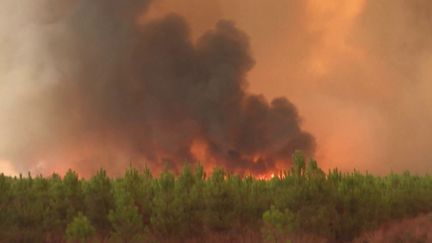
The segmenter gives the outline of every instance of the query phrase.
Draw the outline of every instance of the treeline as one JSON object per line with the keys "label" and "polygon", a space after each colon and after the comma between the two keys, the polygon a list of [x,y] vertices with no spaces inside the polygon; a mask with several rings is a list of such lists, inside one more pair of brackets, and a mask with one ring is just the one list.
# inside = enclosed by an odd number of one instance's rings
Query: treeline
{"label": "treeline", "polygon": [[296,235],[311,235],[333,242],[349,242],[364,232],[372,230],[386,221],[408,217],[432,210],[432,176],[415,176],[407,172],[399,175],[393,174],[381,177],[358,173],[342,173],[336,169],[325,174],[313,160],[307,163],[301,154],[297,153],[294,157],[294,164],[291,170],[282,173],[269,180],[231,174],[221,169],[217,169],[207,176],[201,166],[185,167],[177,176],[167,171],[154,178],[148,169],[141,171],[131,168],[120,178],[109,178],[104,170],[100,170],[97,174],[87,180],[82,179],[73,171],[67,172],[63,178],[55,174],[48,178],[40,177],[8,177],[0,174],[0,242],[218,242],[284,242]]}

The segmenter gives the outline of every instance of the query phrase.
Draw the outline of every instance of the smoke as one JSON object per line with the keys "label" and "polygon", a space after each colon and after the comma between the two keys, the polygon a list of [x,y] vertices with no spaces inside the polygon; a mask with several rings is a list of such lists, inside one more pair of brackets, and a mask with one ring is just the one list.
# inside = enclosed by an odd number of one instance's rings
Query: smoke
{"label": "smoke", "polygon": [[[381,145],[381,160],[392,165],[392,169],[401,170],[409,169],[421,172],[427,171],[431,169],[430,139],[432,138],[432,97],[430,91],[432,87],[431,77],[432,37],[431,24],[432,2],[423,0],[405,1],[393,1],[384,0],[377,2],[368,2],[361,17],[353,28],[353,43],[362,49],[369,62],[371,86],[375,85],[374,92],[374,97],[369,105],[374,106],[381,113],[386,125],[385,129],[381,135],[386,145]],[[380,69],[379,74],[375,69]],[[382,83],[378,85],[373,83]]]}
{"label": "smoke", "polygon": [[[430,140],[432,136],[431,64],[432,51],[431,30],[432,2],[425,0],[379,0],[375,1],[359,0],[338,1],[298,0],[265,1],[251,0],[246,3],[240,0],[216,0],[203,2],[195,0],[161,0],[154,12],[177,11],[191,20],[197,35],[220,17],[232,19],[251,36],[251,44],[257,64],[249,74],[250,90],[263,93],[267,97],[287,96],[299,107],[304,118],[304,128],[313,133],[318,144],[316,157],[325,168],[339,167],[345,170],[359,169],[382,173],[406,170],[422,172],[431,170]],[[193,9],[207,10],[203,5],[217,6],[216,10],[197,13]],[[206,16],[205,21],[199,21],[202,17]]]}
{"label": "smoke", "polygon": [[2,15],[11,20],[1,25],[0,49],[4,54],[1,61],[0,109],[3,115],[0,119],[0,158],[12,162],[17,170],[62,171],[69,167],[85,172],[104,166],[113,171],[123,168],[130,162],[137,166],[147,165],[155,169],[170,167],[175,170],[187,161],[208,160],[209,166],[223,166],[235,171],[261,174],[288,166],[292,152],[298,148],[310,156],[314,153],[315,143],[313,136],[301,129],[301,120],[295,106],[285,98],[276,98],[268,102],[264,96],[248,93],[247,75],[254,65],[248,36],[229,21],[221,20],[210,30],[193,37],[186,19],[176,14],[165,14],[155,19],[142,20],[151,4],[148,0],[100,0],[62,1],[44,0],[15,2],[8,0],[1,3]]}
{"label": "smoke", "polygon": [[[224,165],[235,170],[263,171],[288,166],[287,154],[297,147],[313,155],[314,141],[300,127],[314,134],[317,146],[315,156],[325,168],[359,169],[382,173],[409,169],[418,172],[431,170],[430,139],[432,135],[432,102],[431,89],[432,41],[431,20],[432,2],[425,0],[351,0],[343,1],[291,0],[269,1],[251,0],[246,3],[240,0],[186,0],[130,1],[3,0],[0,4],[0,52],[0,159],[12,161],[18,171],[37,167],[43,170],[62,170],[70,166],[86,170],[108,165],[114,171],[123,168],[130,160],[135,165],[147,164],[157,168],[171,166],[175,168],[186,160],[201,160],[209,166]],[[280,96],[286,96],[301,109],[302,121],[292,105]],[[231,19],[234,23],[223,21],[216,25],[222,19]]]}
{"label": "smoke", "polygon": [[[362,1],[356,14],[342,30],[344,34],[334,38],[345,44],[322,57],[326,71],[316,76],[321,84],[317,87],[326,92],[327,100],[331,100],[346,114],[348,109],[354,113],[348,119],[341,117],[340,120],[347,124],[345,130],[347,135],[336,135],[337,139],[343,138],[354,147],[346,148],[346,157],[353,163],[342,165],[346,168],[355,167],[380,172],[409,170],[420,172],[429,171],[432,159],[429,151],[432,128],[428,125],[432,122],[431,95],[427,90],[431,90],[430,70],[432,51],[431,39],[432,33],[429,27],[431,23],[432,3],[423,0],[407,1]],[[344,158],[338,158],[342,163]],[[357,158],[349,158],[353,155]]]}

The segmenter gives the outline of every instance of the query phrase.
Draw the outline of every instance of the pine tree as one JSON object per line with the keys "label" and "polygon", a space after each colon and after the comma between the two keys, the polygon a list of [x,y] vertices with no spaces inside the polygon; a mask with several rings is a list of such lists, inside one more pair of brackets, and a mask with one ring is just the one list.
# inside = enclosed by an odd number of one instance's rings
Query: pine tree
{"label": "pine tree", "polygon": [[141,216],[138,211],[138,209],[135,205],[133,200],[129,192],[125,191],[121,185],[117,185],[115,192],[115,209],[111,210],[108,217],[111,223],[113,228],[112,233],[113,238],[125,243],[132,242],[142,242],[142,234],[144,231],[144,227]]}
{"label": "pine tree", "polygon": [[67,226],[66,233],[66,238],[69,242],[80,243],[90,242],[90,240],[94,237],[95,233],[95,229],[90,222],[87,217],[80,212],[77,216],[73,218],[72,222]]}
{"label": "pine tree", "polygon": [[177,233],[179,228],[180,222],[179,212],[176,204],[174,191],[175,185],[175,180],[174,176],[170,173],[166,171],[162,173],[157,181],[156,187],[156,191],[155,196],[153,200],[153,207],[151,219],[151,224],[157,232],[158,234],[163,235],[167,237],[171,237]]}
{"label": "pine tree", "polygon": [[111,180],[106,176],[106,171],[102,169],[86,183],[84,188],[85,194],[85,198],[86,214],[91,221],[102,238],[106,238],[111,231],[111,224],[108,218],[108,214],[114,207],[114,200]]}

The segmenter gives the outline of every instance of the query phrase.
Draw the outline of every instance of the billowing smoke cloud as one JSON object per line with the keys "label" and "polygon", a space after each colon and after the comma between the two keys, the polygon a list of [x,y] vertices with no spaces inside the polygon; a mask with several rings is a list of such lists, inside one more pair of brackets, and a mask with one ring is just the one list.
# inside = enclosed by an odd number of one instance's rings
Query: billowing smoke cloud
{"label": "billowing smoke cloud", "polygon": [[[43,171],[63,170],[67,167],[90,169],[104,166],[111,170],[122,168],[130,162],[157,168],[169,166],[176,169],[186,161],[207,160],[202,162],[222,166],[240,172],[264,173],[288,166],[292,152],[298,148],[311,156],[315,148],[314,137],[301,129],[301,120],[295,106],[285,98],[276,98],[269,102],[261,95],[254,95],[247,92],[248,84],[247,75],[255,63],[250,54],[249,37],[237,28],[233,22],[221,20],[210,30],[193,41],[186,19],[173,13],[153,20],[139,21],[145,15],[150,2],[145,0],[105,0],[55,1],[50,0],[26,1],[19,6],[12,0],[1,3],[13,21],[2,27],[1,50],[6,50],[1,67],[3,78],[0,88],[2,117],[0,121],[0,158],[12,161],[19,170],[34,169]],[[21,11],[24,6],[29,11]]]}
{"label": "billowing smoke cloud", "polygon": [[[231,18],[251,36],[251,42],[257,63],[249,75],[252,90],[259,91],[268,97],[286,95],[301,108],[305,127],[314,134],[317,140],[317,158],[325,168],[337,167],[348,170],[359,169],[382,173],[409,169],[420,173],[432,170],[430,147],[432,135],[432,84],[431,80],[432,34],[431,26],[432,2],[427,0],[325,0],[293,0],[267,1],[219,0],[207,1],[191,0],[161,0],[154,12],[178,11],[192,21],[196,36],[208,27],[210,23],[221,17]],[[215,10],[208,9],[202,5],[213,6]]]}

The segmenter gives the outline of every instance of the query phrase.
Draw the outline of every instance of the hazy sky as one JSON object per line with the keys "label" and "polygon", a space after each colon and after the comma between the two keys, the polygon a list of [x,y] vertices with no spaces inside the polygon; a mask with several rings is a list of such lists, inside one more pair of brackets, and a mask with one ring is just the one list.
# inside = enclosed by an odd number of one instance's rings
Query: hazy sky
{"label": "hazy sky", "polygon": [[323,166],[375,171],[379,172],[410,169],[420,172],[432,170],[432,156],[430,152],[432,136],[432,28],[432,2],[425,0],[370,0],[271,0],[267,1],[253,0],[225,0],[211,1],[189,0],[162,0],[152,8],[155,16],[163,12],[176,11],[187,16],[191,23],[195,34],[204,31],[220,18],[232,19],[250,35],[256,65],[249,76],[252,91],[264,93],[268,97],[287,96],[297,105],[303,118],[305,128],[316,136],[318,146],[317,157]]}
{"label": "hazy sky", "polygon": [[[295,104],[302,119],[303,128],[315,136],[317,146],[316,157],[324,168],[338,167],[346,170],[357,169],[380,173],[410,169],[419,172],[431,172],[432,165],[432,67],[432,1],[426,0],[255,0],[155,0],[148,11],[137,21],[142,24],[154,18],[159,18],[173,11],[187,17],[193,37],[197,38],[210,29],[221,19],[231,20],[249,36],[255,65],[248,75],[251,93],[264,94],[269,100],[283,95]],[[0,58],[0,112],[0,153],[11,153],[10,148],[24,148],[41,146],[26,143],[28,136],[41,138],[47,134],[44,130],[46,107],[37,106],[41,89],[57,80],[61,73],[49,67],[53,57],[45,54],[46,39],[44,35],[68,36],[59,26],[52,29],[40,24],[53,22],[74,10],[70,1],[37,0],[29,1],[4,0],[0,5],[0,50],[2,54]],[[0,162],[0,170],[14,171],[16,162]],[[32,118],[33,122],[21,123],[23,112],[27,121]],[[41,85],[36,86],[28,80],[38,80]],[[29,107],[33,98],[37,107]],[[20,142],[19,146],[8,146],[16,141]],[[35,14],[40,12],[49,14]]]}

